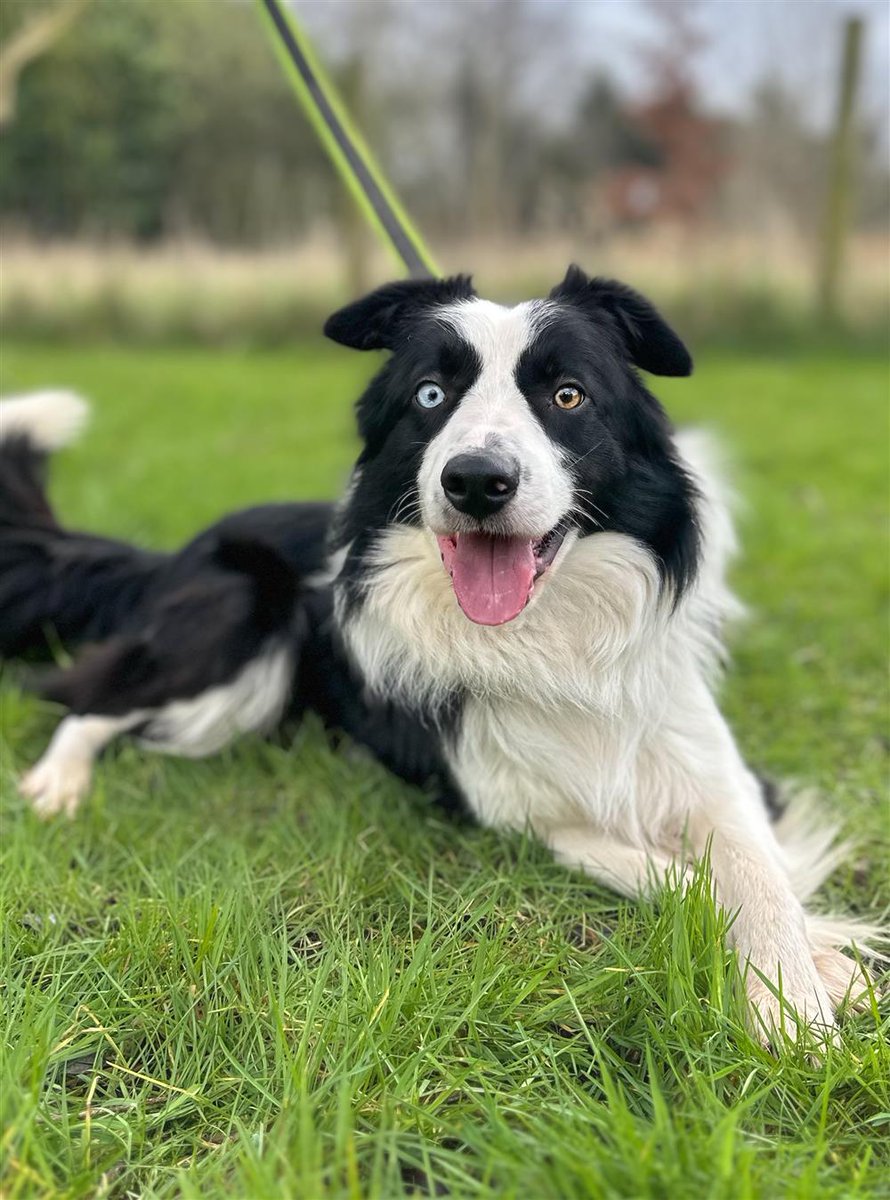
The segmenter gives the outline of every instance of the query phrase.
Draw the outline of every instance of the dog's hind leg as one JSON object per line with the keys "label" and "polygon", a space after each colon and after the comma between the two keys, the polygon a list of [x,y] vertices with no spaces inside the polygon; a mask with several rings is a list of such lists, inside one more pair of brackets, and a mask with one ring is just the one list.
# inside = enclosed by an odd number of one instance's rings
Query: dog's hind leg
{"label": "dog's hind leg", "polygon": [[278,721],[292,695],[304,622],[292,573],[275,553],[260,545],[225,543],[217,560],[226,566],[209,568],[159,600],[148,614],[147,630],[139,636],[114,638],[84,653],[69,669],[51,674],[40,689],[47,698],[66,705],[73,713],[61,724],[46,754],[22,782],[22,790],[44,817],[63,811],[71,815],[88,790],[95,757],[120,733],[132,733],[148,748],[185,757],[203,757],[215,753],[244,732],[266,732]]}
{"label": "dog's hind leg", "polygon": [[95,760],[115,737],[139,724],[144,718],[144,714],[132,713],[126,716],[115,717],[98,715],[68,716],[58,726],[44,755],[23,777],[19,789],[30,801],[35,812],[44,819],[63,813],[70,818],[74,816],[81,801],[89,793]]}
{"label": "dog's hind leg", "polygon": [[[122,640],[102,647],[63,674],[70,693],[80,688],[84,699],[89,688],[89,706],[63,719],[42,758],[21,779],[20,790],[40,817],[47,818],[62,813],[72,817],[90,789],[94,764],[101,753],[121,734],[132,734],[143,747],[168,754],[194,758],[211,756],[243,733],[268,731],[281,715],[293,688],[294,649],[276,641],[263,648],[229,679],[184,697],[166,673],[167,662],[153,659],[146,645]],[[151,706],[137,704],[149,694],[153,699]]]}

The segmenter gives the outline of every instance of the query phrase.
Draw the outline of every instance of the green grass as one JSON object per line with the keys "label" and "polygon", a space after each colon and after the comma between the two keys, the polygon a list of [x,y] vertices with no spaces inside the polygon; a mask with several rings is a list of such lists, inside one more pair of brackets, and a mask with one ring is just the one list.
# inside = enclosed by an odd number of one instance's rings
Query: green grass
{"label": "green grass", "polygon": [[[773,1061],[745,1032],[732,966],[703,887],[684,902],[670,893],[659,908],[630,905],[557,866],[533,843],[455,824],[355,752],[332,755],[313,726],[281,746],[249,741],[208,763],[168,761],[125,746],[102,765],[94,795],[74,823],[38,824],[14,793],[13,776],[42,750],[57,714],[17,691],[14,673],[3,693],[3,1194],[12,1197],[390,1197],[437,1194],[465,1197],[845,1197],[890,1195],[890,1051],[878,1008],[847,1021],[841,1045],[816,1066],[799,1050]],[[887,373],[881,360],[820,356],[788,361],[711,356],[692,379],[660,388],[676,418],[710,421],[733,446],[747,507],[738,587],[754,613],[738,639],[725,704],[753,764],[821,787],[861,848],[827,889],[826,900],[878,915],[890,902],[887,790],[886,586]],[[224,510],[259,498],[334,495],[353,453],[349,402],[369,362],[319,345],[268,354],[56,349],[10,344],[3,355],[3,390],[65,382],[95,398],[95,426],[82,444],[59,457],[52,491],[68,521],[169,546]]]}

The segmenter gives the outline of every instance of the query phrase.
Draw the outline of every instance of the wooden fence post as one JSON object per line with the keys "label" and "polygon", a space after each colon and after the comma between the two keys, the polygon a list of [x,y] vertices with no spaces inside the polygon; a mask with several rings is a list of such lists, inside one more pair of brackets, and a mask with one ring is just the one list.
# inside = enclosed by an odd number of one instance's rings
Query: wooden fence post
{"label": "wooden fence post", "polygon": [[825,323],[836,322],[840,310],[844,260],[844,246],[853,200],[853,175],[856,134],[854,120],[856,95],[860,72],[864,26],[862,18],[854,16],[845,20],[837,110],[830,154],[825,215],[820,247],[817,302],[819,315]]}

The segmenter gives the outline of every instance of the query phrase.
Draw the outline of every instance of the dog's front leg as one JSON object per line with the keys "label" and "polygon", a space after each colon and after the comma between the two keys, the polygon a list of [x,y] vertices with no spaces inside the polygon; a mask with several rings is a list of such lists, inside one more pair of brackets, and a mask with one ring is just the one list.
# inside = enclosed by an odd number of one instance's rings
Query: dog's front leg
{"label": "dog's front leg", "polygon": [[729,934],[746,968],[746,986],[764,1041],[773,1040],[783,1032],[794,1038],[803,1024],[823,1032],[835,1027],[832,1003],[813,958],[803,906],[795,894],[788,870],[768,817],[757,781],[744,765],[730,733],[716,707],[709,705],[697,715],[694,736],[687,730],[670,733],[660,748],[673,764],[675,785],[672,806],[677,814],[684,814],[691,847],[698,856],[709,852],[716,901],[733,919]]}
{"label": "dog's front leg", "polygon": [[835,1026],[832,1003],[815,963],[807,934],[806,919],[802,905],[793,892],[768,822],[747,822],[728,813],[700,826],[702,839],[710,827],[710,854],[716,901],[734,917],[730,936],[747,966],[746,987],[750,1001],[760,1019],[765,1040],[782,1030],[794,1038],[798,1031],[798,1022],[826,1031]]}
{"label": "dog's front leg", "polygon": [[590,827],[565,825],[546,830],[542,834],[542,839],[550,847],[557,861],[568,867],[580,869],[599,882],[630,899],[657,894],[666,884],[679,883],[685,887],[690,878],[690,867],[679,858],[657,850],[638,847],[601,833]]}

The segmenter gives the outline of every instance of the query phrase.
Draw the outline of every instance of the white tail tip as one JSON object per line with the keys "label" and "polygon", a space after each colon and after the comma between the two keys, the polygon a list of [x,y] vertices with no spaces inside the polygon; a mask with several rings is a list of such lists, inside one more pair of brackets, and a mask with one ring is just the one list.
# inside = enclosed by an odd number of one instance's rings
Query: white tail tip
{"label": "white tail tip", "polygon": [[46,390],[0,400],[0,443],[15,437],[25,437],[37,449],[44,452],[54,451],[68,444],[78,436],[88,419],[89,407],[86,401],[74,392],[63,390]]}

